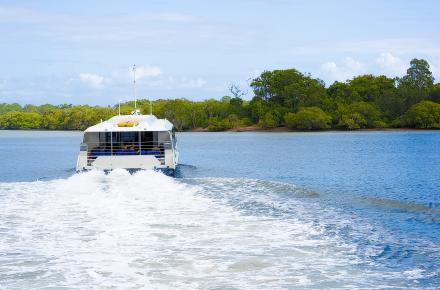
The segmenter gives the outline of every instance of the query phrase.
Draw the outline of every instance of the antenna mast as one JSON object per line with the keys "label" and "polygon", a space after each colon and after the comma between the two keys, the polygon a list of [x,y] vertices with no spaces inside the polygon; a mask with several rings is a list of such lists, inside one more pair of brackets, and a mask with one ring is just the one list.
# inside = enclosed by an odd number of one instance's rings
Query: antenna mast
{"label": "antenna mast", "polygon": [[133,83],[134,91],[134,95],[135,111],[137,108],[137,103],[136,86],[136,65],[133,65]]}

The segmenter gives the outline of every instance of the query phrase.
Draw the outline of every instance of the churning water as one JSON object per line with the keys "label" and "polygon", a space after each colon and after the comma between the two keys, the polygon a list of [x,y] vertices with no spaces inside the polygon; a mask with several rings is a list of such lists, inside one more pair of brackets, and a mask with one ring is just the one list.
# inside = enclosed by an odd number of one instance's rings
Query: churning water
{"label": "churning water", "polygon": [[0,193],[0,289],[195,289],[285,289],[323,289],[435,289],[439,287],[440,235],[439,183],[439,133],[329,134],[180,134],[180,148],[184,164],[180,169],[179,178],[171,178],[152,171],[141,171],[131,175],[124,170],[116,170],[107,175],[98,171],[76,174],[69,170],[73,165],[80,135],[76,133],[5,132],[0,135],[0,147],[2,154]]}

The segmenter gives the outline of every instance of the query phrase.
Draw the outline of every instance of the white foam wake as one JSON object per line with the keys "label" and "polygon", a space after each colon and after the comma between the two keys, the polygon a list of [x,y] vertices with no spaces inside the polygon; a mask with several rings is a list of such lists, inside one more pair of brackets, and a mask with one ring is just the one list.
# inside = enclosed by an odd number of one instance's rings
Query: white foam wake
{"label": "white foam wake", "polygon": [[325,235],[319,228],[296,219],[285,220],[274,217],[245,215],[238,210],[200,194],[201,189],[196,185],[189,185],[156,172],[144,171],[131,175],[123,170],[116,170],[107,175],[101,172],[91,172],[75,175],[67,179],[21,183],[1,183],[0,189],[0,285],[8,289],[25,289],[42,287],[101,288],[131,289],[138,288],[156,289],[231,288],[347,288],[382,288],[400,280],[398,276],[384,281],[382,274],[362,266],[353,248]]}

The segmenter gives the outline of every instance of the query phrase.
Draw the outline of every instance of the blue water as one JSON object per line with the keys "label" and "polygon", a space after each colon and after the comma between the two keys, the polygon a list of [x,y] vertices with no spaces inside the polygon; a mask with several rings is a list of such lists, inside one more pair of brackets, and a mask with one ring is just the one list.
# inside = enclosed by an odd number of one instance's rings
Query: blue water
{"label": "blue water", "polygon": [[[233,227],[211,242],[210,253],[217,258],[197,256],[195,249],[186,248],[185,234],[169,234],[169,242],[184,241],[182,259],[192,264],[207,260],[218,266],[224,264],[224,268],[173,274],[157,266],[149,266],[149,283],[166,287],[209,288],[221,287],[252,288],[252,282],[262,279],[274,288],[369,288],[437,288],[440,284],[440,131],[398,131],[390,132],[257,133],[179,133],[180,164],[177,180],[155,182],[158,177],[144,176],[133,177],[133,182],[150,183],[144,190],[153,193],[166,183],[170,196],[179,190],[187,193],[188,206],[182,209],[179,204],[175,219],[191,218],[200,197],[209,209],[212,203],[222,208],[199,216],[208,231],[222,226],[215,219],[228,221],[237,226],[252,221],[257,228],[270,220],[270,229],[277,232],[266,235],[254,227],[249,231],[266,243],[248,245],[240,251],[232,247],[243,239],[242,232],[233,233]],[[0,232],[10,234],[15,215],[23,219],[45,216],[32,204],[26,204],[26,193],[32,198],[49,198],[45,195],[49,191],[55,208],[59,209],[68,196],[56,201],[57,190],[50,187],[55,183],[67,193],[79,183],[83,189],[92,184],[107,194],[121,194],[113,177],[77,176],[73,171],[81,137],[80,132],[48,132],[0,131],[0,204],[12,203],[0,226]],[[20,277],[14,285],[12,277],[20,270],[7,268],[12,249],[5,246],[6,240],[0,239],[0,270],[6,267],[10,276],[0,276],[7,288],[19,289],[35,278]],[[76,288],[82,282],[94,286],[126,286],[134,284],[117,284],[119,275],[104,284],[91,274],[92,280],[68,280],[64,286]],[[54,274],[49,282],[41,282],[42,286],[57,285],[58,278]],[[61,276],[63,262],[57,260],[54,273]],[[292,256],[291,249],[301,247],[301,256]],[[27,254],[19,254],[20,262],[32,260]],[[168,215],[174,208],[163,211],[156,208],[158,215]],[[135,240],[141,244],[150,241],[145,235]],[[202,243],[202,238],[194,237],[190,243]],[[105,263],[97,258],[91,268]],[[146,208],[152,209],[151,200],[144,200]],[[20,245],[28,250],[34,250],[32,244]],[[85,242],[72,243],[72,250]],[[102,231],[111,231],[111,227],[101,226]],[[261,258],[268,246],[271,253]],[[288,236],[282,233],[291,231],[300,231]],[[186,281],[188,275],[195,275],[194,280]],[[140,278],[134,274],[130,283]],[[124,214],[132,214],[129,208],[124,210]],[[164,262],[155,254],[151,258]],[[22,231],[33,231],[27,225]],[[151,248],[159,250],[159,245],[153,244]],[[173,257],[178,252],[168,249]],[[50,235],[47,242],[53,242],[54,238]],[[302,245],[289,245],[296,241]],[[161,276],[154,276],[161,269]],[[104,248],[97,247],[95,253]]]}

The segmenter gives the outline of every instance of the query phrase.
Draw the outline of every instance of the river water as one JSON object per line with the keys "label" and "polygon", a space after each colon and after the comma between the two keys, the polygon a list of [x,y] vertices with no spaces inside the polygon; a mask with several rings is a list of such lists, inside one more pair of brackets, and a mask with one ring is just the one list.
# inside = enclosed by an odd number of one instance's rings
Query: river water
{"label": "river water", "polygon": [[0,131],[0,289],[323,289],[439,289],[440,282],[440,131],[284,133],[179,133],[178,140],[182,163],[174,179],[155,172],[143,171],[131,175],[123,170],[116,170],[107,175],[99,171],[77,174],[73,171],[82,133],[74,132]]}

